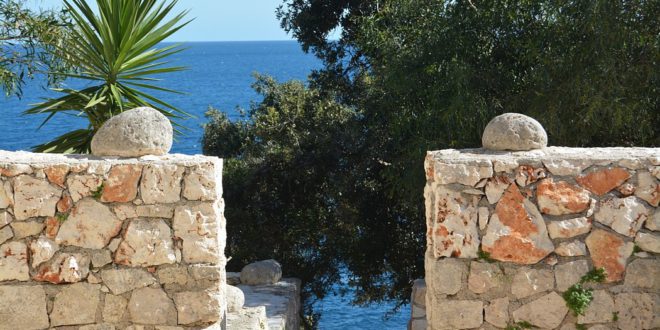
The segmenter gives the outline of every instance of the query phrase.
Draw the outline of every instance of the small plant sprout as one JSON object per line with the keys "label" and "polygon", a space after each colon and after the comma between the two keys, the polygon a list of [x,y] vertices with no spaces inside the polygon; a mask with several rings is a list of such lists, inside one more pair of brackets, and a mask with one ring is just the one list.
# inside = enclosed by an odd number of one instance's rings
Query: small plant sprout
{"label": "small plant sprout", "polygon": [[68,213],[64,213],[58,212],[56,215],[56,217],[57,219],[60,224],[65,222],[68,218]]}
{"label": "small plant sprout", "polygon": [[92,192],[92,197],[97,200],[98,200],[101,198],[104,186],[104,185],[105,184],[101,183],[96,190]]}
{"label": "small plant sprout", "polygon": [[597,269],[593,269],[583,276],[582,277],[579,282],[571,286],[563,295],[567,307],[576,315],[583,315],[593,299],[593,289],[582,286],[590,282],[596,283],[600,283],[604,282],[606,275],[604,268],[599,268]]}

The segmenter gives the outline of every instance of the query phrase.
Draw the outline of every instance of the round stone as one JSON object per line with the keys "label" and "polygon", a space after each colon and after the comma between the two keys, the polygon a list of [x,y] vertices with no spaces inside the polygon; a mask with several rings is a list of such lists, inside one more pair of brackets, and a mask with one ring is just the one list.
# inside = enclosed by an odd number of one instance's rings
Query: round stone
{"label": "round stone", "polygon": [[245,301],[245,297],[243,291],[239,288],[235,286],[230,285],[226,285],[227,308],[229,312],[236,312],[242,309],[244,305]]}
{"label": "round stone", "polygon": [[270,259],[252,263],[245,266],[241,271],[240,279],[242,284],[251,285],[268,285],[276,283],[281,279],[282,273],[281,265],[275,260]]}
{"label": "round stone", "polygon": [[531,117],[517,113],[505,113],[492,119],[485,128],[482,137],[482,143],[484,148],[494,150],[500,150],[523,151],[543,148],[547,146],[547,135],[544,129],[540,123]]}
{"label": "round stone", "polygon": [[163,155],[168,153],[172,145],[173,129],[171,124],[168,118],[157,110],[147,107],[141,107],[126,111],[107,120],[94,136],[91,143],[92,155],[103,156],[138,157],[146,155]]}

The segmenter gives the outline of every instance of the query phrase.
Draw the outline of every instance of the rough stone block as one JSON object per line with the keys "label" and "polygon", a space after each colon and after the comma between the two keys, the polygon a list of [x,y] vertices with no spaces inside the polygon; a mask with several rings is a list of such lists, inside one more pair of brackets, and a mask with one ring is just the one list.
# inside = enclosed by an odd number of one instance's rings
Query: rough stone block
{"label": "rough stone block", "polygon": [[164,264],[171,264],[176,262],[171,229],[163,220],[154,220],[137,219],[131,220],[123,236],[123,239],[115,253],[114,260],[117,264],[133,266],[152,266]]}
{"label": "rough stone block", "polygon": [[578,315],[578,324],[607,323],[611,322],[613,318],[614,308],[614,300],[606,290],[595,290],[593,293],[593,299],[587,308],[584,315]]}
{"label": "rough stone block", "polygon": [[590,195],[586,190],[563,181],[554,182],[552,178],[542,180],[538,185],[536,193],[539,207],[542,213],[553,215],[561,215],[579,213],[584,211],[589,207],[590,201]]}
{"label": "rough stone block", "polygon": [[13,180],[14,193],[14,215],[17,220],[24,220],[33,217],[38,217],[55,216],[56,205],[62,195],[62,190],[51,185],[47,181],[36,179],[30,176],[25,175],[20,175]]}
{"label": "rough stone block", "polygon": [[607,274],[606,282],[613,282],[621,280],[625,271],[627,260],[633,252],[634,243],[630,242],[626,243],[618,236],[604,230],[596,229],[589,234],[585,241],[591,256],[592,261],[595,268],[604,268]]}
{"label": "rough stone block", "polygon": [[509,305],[509,299],[505,297],[506,298],[502,298],[491,300],[489,305],[484,308],[485,312],[485,321],[493,325],[501,328],[505,328],[509,321],[508,311]]}
{"label": "rough stone block", "polygon": [[473,292],[479,294],[487,293],[492,290],[495,291],[500,291],[504,290],[504,274],[497,264],[472,261],[470,265],[470,271],[468,279],[468,288]]}
{"label": "rough stone block", "polygon": [[140,187],[141,197],[145,204],[175,203],[180,200],[182,176],[185,169],[183,167],[172,165],[149,165],[144,168]]}
{"label": "rough stone block", "polygon": [[431,327],[439,329],[447,328],[458,329],[466,329],[477,328],[481,326],[483,322],[483,302],[479,300],[443,300],[436,305],[432,320]]}
{"label": "rough stone block", "polygon": [[615,296],[615,308],[618,319],[616,323],[619,329],[650,329],[653,323],[654,317],[654,302],[650,294],[644,293],[621,293]]}
{"label": "rough stone block", "polygon": [[626,271],[624,284],[628,287],[650,290],[656,292],[660,291],[660,259],[655,258],[651,259],[636,259],[629,264]]}
{"label": "rough stone block", "polygon": [[0,285],[0,330],[13,330],[20,329],[29,330],[44,329],[49,327],[49,318],[47,313],[46,296],[44,289],[39,286],[18,286]]}
{"label": "rough stone block", "polygon": [[518,322],[525,321],[537,327],[551,329],[558,327],[562,322],[568,311],[564,300],[556,292],[552,292],[522,306],[513,312],[514,322]]}
{"label": "rough stone block", "polygon": [[131,321],[138,324],[155,325],[177,325],[177,311],[173,302],[161,288],[142,288],[133,291],[128,305],[128,309]]}
{"label": "rough stone block", "polygon": [[511,289],[512,294],[518,299],[524,298],[538,293],[553,290],[554,286],[554,277],[551,270],[541,269],[535,269],[523,267],[517,271],[512,280]]}
{"label": "rough stone block", "polygon": [[630,237],[634,237],[644,223],[649,217],[649,211],[640,200],[635,197],[628,197],[624,198],[611,198],[600,203],[600,208],[595,214],[595,220],[610,227],[617,232]]}
{"label": "rough stone block", "polygon": [[208,203],[194,205],[180,206],[176,208],[173,221],[174,235],[183,240],[183,247],[182,252],[184,261],[188,263],[205,263],[216,264],[220,262],[218,258],[220,253],[219,238],[219,222],[220,216],[217,209]]}
{"label": "rough stone block", "polygon": [[87,254],[79,253],[59,253],[47,262],[41,265],[33,278],[35,281],[48,282],[55,284],[66,283],[72,283],[79,282],[87,278],[89,271],[90,259]]}
{"label": "rough stone block", "polygon": [[216,293],[205,291],[198,291],[196,292],[179,292],[174,295],[174,299],[178,315],[178,323],[182,325],[203,324],[210,323],[218,321],[220,314],[220,302],[219,295]]}
{"label": "rough stone block", "polygon": [[434,193],[435,204],[434,208],[435,216],[431,235],[433,244],[433,250],[435,257],[447,257],[476,258],[480,240],[477,224],[477,209],[478,197],[465,195],[444,186],[435,186]]}
{"label": "rough stone block", "polygon": [[100,285],[84,283],[77,283],[62,287],[64,288],[56,295],[52,311],[50,315],[51,322],[51,326],[76,325],[90,324],[95,322],[97,308],[100,301]]}
{"label": "rough stone block", "polygon": [[217,170],[221,171],[223,169],[215,169],[214,164],[202,164],[190,168],[189,172],[184,177],[183,197],[189,200],[198,201],[212,201],[218,199],[217,190],[215,178]]}
{"label": "rough stone block", "polygon": [[582,276],[586,274],[589,270],[589,266],[587,260],[578,260],[555,266],[555,277],[557,285],[557,291],[564,292],[571,286],[579,282]]}
{"label": "rough stone block", "polygon": [[108,207],[92,199],[87,198],[79,202],[73,209],[66,220],[61,224],[56,238],[56,242],[61,245],[71,245],[91,249],[101,249],[108,245],[111,239],[119,234],[123,223],[112,213]]}
{"label": "rough stone block", "polygon": [[130,202],[137,196],[138,188],[138,184],[142,171],[142,167],[139,165],[124,164],[126,165],[114,165],[109,172],[108,177],[104,182],[101,198],[101,202]]}
{"label": "rough stone block", "polygon": [[119,295],[129,291],[142,288],[156,283],[155,277],[149,273],[141,269],[135,268],[129,268],[127,269],[106,269],[101,271],[101,276],[105,285],[107,285],[114,295]]}
{"label": "rough stone block", "polygon": [[29,280],[28,252],[26,244],[18,241],[14,241],[1,245],[0,246],[0,282],[12,280],[25,281]]}

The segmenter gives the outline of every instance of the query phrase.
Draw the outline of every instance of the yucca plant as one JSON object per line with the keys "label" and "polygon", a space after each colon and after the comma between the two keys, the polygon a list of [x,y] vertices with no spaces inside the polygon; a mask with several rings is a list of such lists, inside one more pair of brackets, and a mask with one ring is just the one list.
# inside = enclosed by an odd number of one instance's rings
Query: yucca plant
{"label": "yucca plant", "polygon": [[58,56],[71,61],[79,69],[75,72],[62,72],[67,77],[90,81],[93,86],[79,90],[67,88],[53,88],[62,96],[48,99],[26,110],[24,114],[47,114],[42,126],[58,113],[71,114],[87,118],[89,126],[66,133],[49,142],[32,147],[35,152],[72,153],[89,153],[92,137],[106,120],[126,110],[140,106],[149,106],[163,112],[170,120],[189,116],[170,104],[149,94],[149,90],[179,93],[171,90],[154,85],[156,75],[183,70],[183,67],[169,66],[165,58],[183,50],[178,44],[157,48],[158,44],[191,21],[182,22],[187,10],[165,20],[178,0],[160,2],[155,0],[96,0],[99,9],[97,15],[84,0],[64,0],[64,6],[71,13],[74,25],[72,42],[57,49]]}

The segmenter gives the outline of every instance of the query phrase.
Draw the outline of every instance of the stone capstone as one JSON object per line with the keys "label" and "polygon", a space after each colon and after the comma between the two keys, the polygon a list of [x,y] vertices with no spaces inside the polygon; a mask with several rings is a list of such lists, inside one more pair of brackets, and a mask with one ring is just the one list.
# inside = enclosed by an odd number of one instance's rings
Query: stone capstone
{"label": "stone capstone", "polygon": [[174,203],[180,200],[182,176],[185,168],[173,165],[149,165],[144,168],[142,178],[140,184],[140,190],[142,199],[145,204],[153,204]]}
{"label": "stone capstone", "polygon": [[142,167],[138,165],[117,165],[112,167],[109,172],[108,177],[104,182],[101,197],[101,202],[130,202],[137,196],[138,188],[138,184],[142,171]]}
{"label": "stone capstone", "polygon": [[138,157],[146,155],[166,155],[172,147],[173,130],[172,126],[168,118],[157,110],[147,107],[141,107],[126,111],[113,117],[106,121],[102,127],[97,131],[92,140],[91,145],[92,154],[99,156],[107,156]]}
{"label": "stone capstone", "polygon": [[503,195],[490,219],[486,233],[482,241],[482,249],[490,254],[491,258],[501,261],[506,261],[521,264],[535,264],[554,250],[554,246],[548,235],[544,220],[535,205],[523,196],[516,185],[510,185]]}
{"label": "stone capstone", "polygon": [[0,282],[12,280],[25,281],[29,280],[28,251],[25,243],[18,241],[13,241],[2,245],[0,245]]}
{"label": "stone capstone", "polygon": [[272,284],[276,283],[281,279],[282,273],[281,265],[276,261],[272,259],[259,261],[244,266],[240,274],[241,283],[247,285],[259,285]]}
{"label": "stone capstone", "polygon": [[482,144],[484,148],[492,150],[509,150],[516,151],[546,148],[547,144],[547,135],[541,124],[533,118],[517,113],[505,113],[497,116],[490,121],[485,128],[482,137]]}
{"label": "stone capstone", "polygon": [[215,264],[219,263],[217,256],[220,248],[218,238],[219,214],[215,208],[209,203],[181,206],[176,208],[174,213],[173,224],[174,234],[183,241],[182,250],[183,260],[188,263],[206,263]]}
{"label": "stone capstone", "polygon": [[525,321],[537,327],[542,328],[553,329],[559,326],[562,322],[568,311],[565,302],[562,297],[555,292],[550,293],[524,305],[513,312],[513,317],[515,322],[520,322]]}
{"label": "stone capstone", "polygon": [[493,174],[493,168],[491,162],[478,162],[473,164],[458,164],[436,163],[434,167],[435,172],[434,176],[436,184],[444,184],[459,183],[468,186],[474,186],[481,180],[485,178],[490,178]]}
{"label": "stone capstone", "polygon": [[33,217],[40,217],[55,216],[56,205],[62,194],[62,190],[53,186],[44,180],[39,180],[26,175],[21,175],[14,178],[13,187],[14,185],[14,215],[17,220],[24,220]]}
{"label": "stone capstone", "polygon": [[0,330],[14,330],[18,329],[33,330],[49,328],[49,321],[46,302],[47,302],[45,291],[41,286],[16,286],[2,285],[0,288]]}
{"label": "stone capstone", "polygon": [[105,285],[109,288],[114,295],[118,295],[137,289],[143,288],[156,283],[155,277],[144,270],[136,268],[124,268],[122,269],[105,269],[101,271],[101,276]]}
{"label": "stone capstone", "polygon": [[174,299],[178,315],[178,323],[184,325],[215,322],[220,318],[220,303],[218,294],[206,291],[197,291],[195,292],[179,292],[174,294]]}
{"label": "stone capstone", "polygon": [[590,197],[588,191],[579,187],[570,184],[564,181],[554,182],[552,178],[542,180],[537,186],[537,197],[539,208],[542,213],[553,215],[561,215],[578,213],[586,210],[590,204]]}
{"label": "stone capstone", "polygon": [[157,325],[177,325],[177,311],[173,302],[161,288],[142,288],[133,291],[128,304],[128,309],[131,321],[138,324]]}
{"label": "stone capstone", "polygon": [[511,293],[518,299],[524,298],[541,292],[550,291],[554,288],[554,277],[551,270],[541,269],[535,269],[523,267],[517,271],[512,280],[511,287]]}
{"label": "stone capstone", "polygon": [[644,206],[642,202],[635,197],[628,197],[624,198],[611,198],[600,203],[600,208],[595,214],[595,220],[610,227],[617,232],[630,237],[634,237],[637,232],[642,226],[649,216],[649,210]]}
{"label": "stone capstone", "polygon": [[152,266],[164,264],[171,264],[176,262],[171,229],[163,220],[134,219],[130,221],[123,236],[123,239],[114,255],[114,260],[117,264],[133,266]]}
{"label": "stone capstone", "polygon": [[58,253],[57,255],[39,267],[33,279],[36,281],[49,282],[54,284],[79,282],[87,278],[89,271],[90,259],[87,254],[79,253]]}
{"label": "stone capstone", "polygon": [[122,223],[108,207],[90,198],[86,198],[78,203],[72,210],[66,220],[61,224],[56,238],[56,242],[61,245],[70,245],[93,249],[102,249],[109,243],[112,238],[118,235],[122,227]]}
{"label": "stone capstone", "polygon": [[90,324],[95,322],[97,308],[100,301],[100,285],[96,284],[81,283],[78,283],[66,286],[63,286],[61,291],[55,296],[55,300],[53,306],[53,310],[50,315],[51,322],[51,326],[76,325]]}
{"label": "stone capstone", "polygon": [[596,229],[587,236],[585,242],[590,253],[594,268],[604,268],[607,274],[606,282],[613,282],[621,280],[625,271],[627,260],[633,252],[634,243],[630,242],[624,242],[621,238],[614,234],[600,229]]}

